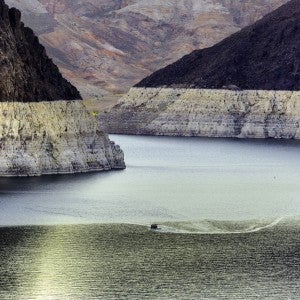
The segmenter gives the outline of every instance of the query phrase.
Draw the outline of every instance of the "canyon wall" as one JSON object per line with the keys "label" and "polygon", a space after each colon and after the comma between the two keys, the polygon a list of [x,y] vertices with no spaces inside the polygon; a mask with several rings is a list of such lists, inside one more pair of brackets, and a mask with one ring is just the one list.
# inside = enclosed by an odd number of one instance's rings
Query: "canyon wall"
{"label": "canyon wall", "polygon": [[275,138],[300,139],[300,91],[273,91],[253,90],[237,91],[225,90],[191,89],[151,88],[132,88],[126,96],[121,99],[117,105],[100,117],[101,126],[111,133],[126,134],[182,136],[225,137],[248,138]]}
{"label": "canyon wall", "polygon": [[194,51],[172,64],[164,68],[157,71],[141,81],[136,87],[156,87],[183,88],[216,89],[233,86],[240,89],[247,90],[300,90],[300,0],[292,0],[261,19],[252,25],[245,28],[225,39],[219,43],[209,48]]}

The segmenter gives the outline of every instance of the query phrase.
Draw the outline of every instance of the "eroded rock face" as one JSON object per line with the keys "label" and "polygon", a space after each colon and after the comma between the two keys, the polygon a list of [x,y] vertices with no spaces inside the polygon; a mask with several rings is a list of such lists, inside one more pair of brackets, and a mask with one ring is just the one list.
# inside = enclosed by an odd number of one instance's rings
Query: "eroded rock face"
{"label": "eroded rock face", "polygon": [[300,139],[300,91],[262,91],[248,90],[243,91],[192,89],[148,88],[132,88],[128,94],[109,112],[101,116],[101,124],[109,133],[128,134],[183,136],[227,137],[248,138],[273,138]]}
{"label": "eroded rock face", "polygon": [[81,172],[100,171],[125,168],[123,152],[120,148],[108,139],[107,135],[100,130],[96,120],[86,110],[81,101],[54,101],[52,102],[24,103],[18,102],[0,102],[0,176],[35,176],[47,174],[64,174]]}
{"label": "eroded rock face", "polygon": [[9,9],[3,0],[0,0],[0,95],[0,102],[5,101],[17,101],[21,102],[42,101],[50,101],[62,99],[70,100],[73,99],[81,99],[80,94],[76,88],[63,78],[58,69],[51,60],[47,56],[44,47],[39,44],[39,40],[34,34],[32,30],[24,26],[21,20],[21,15],[20,11],[14,8]]}
{"label": "eroded rock face", "polygon": [[21,9],[26,21],[39,35],[41,41],[46,47],[48,53],[59,67],[65,77],[79,88],[83,96],[92,96],[107,92],[123,92],[146,76],[159,69],[175,61],[191,51],[211,46],[245,26],[254,22],[266,14],[277,8],[289,0],[167,0],[120,0],[116,1],[100,0],[59,0],[7,0],[8,4]]}

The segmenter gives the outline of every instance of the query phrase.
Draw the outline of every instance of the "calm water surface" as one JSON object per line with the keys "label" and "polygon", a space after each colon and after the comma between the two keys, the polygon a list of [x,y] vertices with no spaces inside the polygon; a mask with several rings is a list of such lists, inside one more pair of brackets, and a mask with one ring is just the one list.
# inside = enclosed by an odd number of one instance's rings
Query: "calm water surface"
{"label": "calm water surface", "polygon": [[54,176],[38,178],[0,179],[0,225],[90,223],[117,223],[122,222],[147,224],[152,222],[212,219],[231,220],[300,215],[300,142],[264,141],[247,141],[233,140],[142,137],[112,136],[125,151],[128,168],[124,171],[67,176]]}
{"label": "calm water surface", "polygon": [[[121,145],[126,154],[127,169],[123,171],[69,176],[53,176],[38,178],[0,179],[0,299],[300,299],[300,293],[300,178],[300,143],[296,141],[250,141],[232,140],[113,136],[114,140]],[[157,221],[161,228],[158,232],[150,232],[147,226]]]}

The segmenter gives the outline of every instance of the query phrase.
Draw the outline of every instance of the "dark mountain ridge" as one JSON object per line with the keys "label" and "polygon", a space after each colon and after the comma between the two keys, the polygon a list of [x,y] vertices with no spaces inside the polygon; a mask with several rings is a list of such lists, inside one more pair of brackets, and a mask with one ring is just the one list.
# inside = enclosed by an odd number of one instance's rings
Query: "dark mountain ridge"
{"label": "dark mountain ridge", "polygon": [[47,55],[44,47],[40,44],[38,39],[30,28],[25,27],[21,20],[21,12],[15,8],[8,8],[4,1],[0,0],[0,102],[6,101],[11,102],[15,101],[24,102],[44,101],[81,99],[80,93],[73,85],[63,78],[56,66]]}
{"label": "dark mountain ridge", "polygon": [[186,56],[174,63],[154,73],[137,84],[136,87],[158,87],[218,89],[231,86],[235,86],[242,89],[273,90],[300,90],[300,0],[292,0],[266,16],[251,26],[247,27],[212,47],[201,50],[197,50]]}

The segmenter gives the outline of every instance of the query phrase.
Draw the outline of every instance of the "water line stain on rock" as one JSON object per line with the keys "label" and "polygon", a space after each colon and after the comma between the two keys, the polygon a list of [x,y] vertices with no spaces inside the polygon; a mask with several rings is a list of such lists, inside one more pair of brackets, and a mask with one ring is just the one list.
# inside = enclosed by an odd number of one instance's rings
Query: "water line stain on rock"
{"label": "water line stain on rock", "polygon": [[299,127],[300,121],[300,91],[240,91],[197,89],[147,88],[132,88],[128,94],[120,100],[118,105],[109,112],[100,116],[101,126],[110,133],[127,134],[182,136],[231,137],[246,138],[273,138],[300,139]]}
{"label": "water line stain on rock", "polygon": [[46,174],[61,174],[94,171],[100,171],[125,168],[123,153],[119,146],[115,145],[99,127],[95,118],[89,114],[81,101],[80,93],[73,85],[63,78],[55,64],[48,57],[43,46],[39,44],[39,40],[30,28],[25,27],[21,20],[21,12],[14,8],[9,9],[3,0],[0,0],[0,133],[0,176],[34,176]]}
{"label": "water line stain on rock", "polygon": [[[154,73],[140,82],[107,113],[100,117],[102,124],[110,133],[157,135],[256,138],[274,138],[299,139],[300,107],[300,75],[299,71],[300,43],[300,0],[292,0],[279,8],[251,26],[247,27],[212,47],[195,51],[172,64]],[[115,121],[120,119],[122,127]]]}

